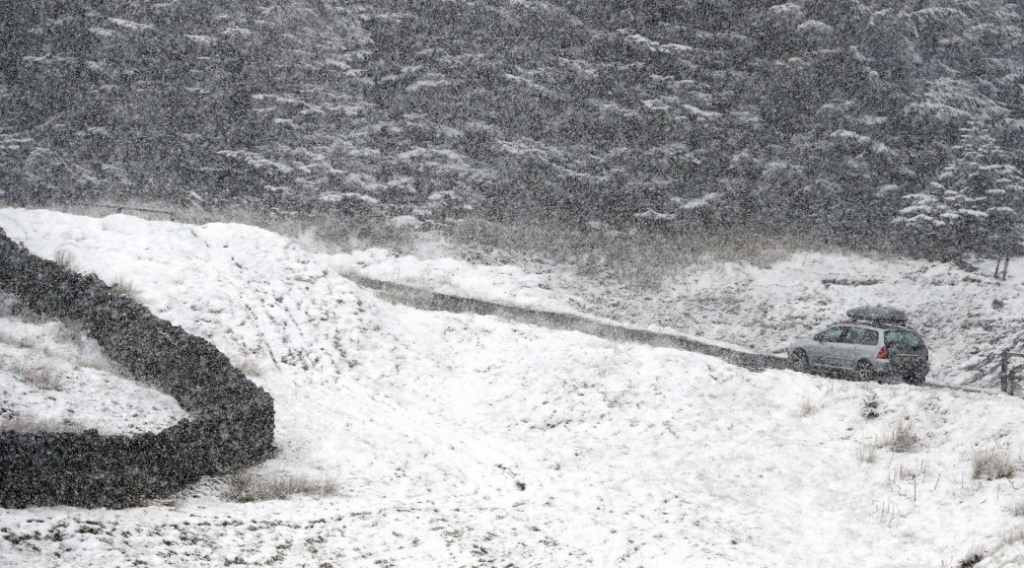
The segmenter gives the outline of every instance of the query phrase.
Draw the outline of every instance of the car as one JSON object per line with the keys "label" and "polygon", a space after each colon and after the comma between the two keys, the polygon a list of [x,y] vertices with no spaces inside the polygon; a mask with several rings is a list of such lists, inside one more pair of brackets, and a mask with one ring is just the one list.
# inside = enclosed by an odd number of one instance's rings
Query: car
{"label": "car", "polygon": [[808,338],[800,339],[792,343],[787,349],[787,356],[793,370],[804,372],[820,371],[844,373],[858,380],[898,380],[917,385],[924,383],[930,369],[928,348],[919,333],[906,325],[908,319],[905,313],[893,308],[873,306],[853,308],[847,312],[849,320],[832,325]]}

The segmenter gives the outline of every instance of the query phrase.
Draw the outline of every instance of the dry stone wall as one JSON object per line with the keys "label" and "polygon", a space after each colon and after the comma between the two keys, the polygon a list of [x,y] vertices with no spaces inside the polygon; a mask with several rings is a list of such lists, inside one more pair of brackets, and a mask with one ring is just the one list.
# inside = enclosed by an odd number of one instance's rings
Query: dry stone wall
{"label": "dry stone wall", "polygon": [[103,283],[96,275],[83,275],[34,255],[7,237],[0,229],[0,290],[15,294],[34,311],[62,320],[78,320],[109,357],[129,371],[132,377],[174,397],[190,417],[156,434],[100,436],[95,430],[81,433],[40,433],[0,432],[0,506],[11,508],[58,505],[89,507],[126,507],[180,490],[203,476],[230,472],[265,459],[273,452],[274,412],[272,397],[240,373],[212,344],[154,316],[148,309]]}

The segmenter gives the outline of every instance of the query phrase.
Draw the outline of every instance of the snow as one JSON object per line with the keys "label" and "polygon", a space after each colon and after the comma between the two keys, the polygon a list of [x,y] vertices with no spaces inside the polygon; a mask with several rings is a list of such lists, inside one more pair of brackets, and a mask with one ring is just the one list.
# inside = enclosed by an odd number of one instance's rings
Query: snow
{"label": "snow", "polygon": [[691,210],[703,207],[720,198],[722,194],[718,192],[709,192],[697,198],[686,200],[675,196],[669,200],[679,205],[680,208],[686,210]]}
{"label": "snow", "polygon": [[108,18],[108,21],[120,27],[134,31],[143,31],[153,29],[154,25],[148,24],[140,23],[129,20],[117,18]]}
{"label": "snow", "polygon": [[[172,498],[129,510],[32,508],[0,514],[0,566],[221,566],[231,564],[298,566],[602,566],[810,567],[826,565],[877,567],[956,566],[972,549],[986,552],[980,568],[1019,565],[1024,553],[1018,534],[1023,523],[1010,512],[1022,502],[1019,473],[1008,479],[973,478],[971,461],[979,450],[1000,450],[1017,459],[1024,445],[1022,400],[992,392],[860,383],[782,371],[751,372],[707,356],[547,329],[487,316],[427,312],[385,302],[343,275],[354,273],[536,308],[610,315],[612,298],[620,299],[616,318],[642,325],[669,314],[681,331],[769,350],[858,304],[878,300],[907,309],[932,345],[938,365],[935,384],[964,384],[963,341],[944,332],[976,319],[995,295],[1007,302],[999,316],[1010,326],[1022,306],[1013,273],[1006,286],[943,265],[825,253],[794,253],[762,267],[739,262],[697,263],[670,273],[649,302],[561,269],[472,264],[443,255],[402,256],[380,249],[331,254],[264,230],[238,224],[189,225],[114,215],[99,219],[41,211],[0,209],[0,228],[43,258],[72,255],[76,266],[109,282],[127,278],[153,313],[211,341],[241,366],[264,368],[250,377],[276,399],[278,455],[251,470],[254,475],[301,474],[329,477],[340,489],[334,496],[238,503],[225,499],[222,479],[208,479]],[[0,328],[15,344],[0,343],[0,359],[47,346],[73,369],[78,356],[73,344],[58,346],[56,324],[2,318]],[[32,404],[16,374],[0,371],[3,406],[49,413],[51,403]],[[128,414],[137,428],[153,428],[177,418],[172,407],[146,407],[144,412],[113,406],[103,412]],[[910,452],[895,453],[883,444],[898,426],[911,428],[920,439]],[[822,284],[854,273],[882,284],[856,286]],[[87,394],[99,382],[69,375],[67,385]],[[865,399],[878,395],[878,418],[864,417]],[[136,397],[117,387],[101,397]],[[32,337],[35,344],[18,347],[17,337]]]}
{"label": "snow", "polygon": [[142,386],[117,374],[115,366],[108,361],[96,341],[74,336],[78,334],[56,322],[35,325],[4,316],[0,321],[0,392],[4,395],[0,410],[0,427],[8,427],[24,421],[57,430],[76,430],[95,429],[104,434],[134,434],[146,431],[158,431],[171,426],[186,416],[173,398]]}
{"label": "snow", "polygon": [[1019,347],[1024,308],[1023,275],[1010,273],[1007,281],[992,279],[992,261],[980,265],[978,272],[968,272],[952,264],[933,264],[925,261],[815,252],[790,253],[765,266],[742,262],[708,261],[663,268],[658,291],[631,289],[602,278],[589,278],[569,268],[537,266],[532,274],[524,267],[479,265],[447,257],[429,258],[394,254],[382,249],[369,249],[334,256],[333,260],[341,272],[505,304],[612,319],[637,327],[656,329],[762,353],[779,353],[792,341],[844,318],[848,308],[865,305],[896,306],[909,312],[913,326],[918,329],[931,347],[933,372],[928,381],[953,386],[979,385],[995,388],[996,355],[1000,350]]}

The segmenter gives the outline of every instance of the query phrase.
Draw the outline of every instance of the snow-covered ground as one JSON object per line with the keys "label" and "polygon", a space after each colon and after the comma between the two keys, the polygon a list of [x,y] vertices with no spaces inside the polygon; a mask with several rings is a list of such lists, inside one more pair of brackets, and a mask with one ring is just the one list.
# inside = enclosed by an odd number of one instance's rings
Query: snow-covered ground
{"label": "snow-covered ground", "polygon": [[[662,299],[615,295],[562,269],[538,274],[520,268],[472,265],[443,257],[397,257],[380,250],[335,255],[254,227],[226,224],[194,226],[115,215],[99,219],[39,211],[1,209],[0,228],[42,257],[62,257],[109,282],[128,282],[153,313],[215,343],[276,399],[278,456],[252,470],[253,475],[298,474],[334,480],[337,495],[239,503],[224,498],[224,481],[210,478],[172,498],[130,511],[35,508],[0,512],[0,565],[7,566],[535,566],[881,567],[956,566],[973,551],[986,555],[979,568],[1024,564],[1023,473],[992,480],[972,475],[978,457],[989,451],[1019,465],[1024,442],[1022,400],[991,392],[857,383],[780,371],[751,372],[699,354],[620,343],[481,316],[426,312],[386,303],[342,275],[354,272],[482,298],[664,326],[766,350],[779,349],[788,338],[840,315],[851,303],[894,303],[911,309],[936,354],[935,383],[963,384],[970,357],[966,339],[945,334],[971,321],[1008,322],[1019,309],[1014,276],[1004,285],[942,265],[799,253],[770,267],[707,263],[667,276]],[[103,368],[85,339],[76,340],[54,323],[26,321],[15,314],[0,319],[0,419],[48,417],[56,405],[92,420],[120,412],[135,429],[158,429],[179,417],[177,406],[78,369]],[[54,385],[25,380],[24,368],[6,362],[34,356],[66,371]],[[852,276],[880,279],[874,286],[823,285],[821,279]],[[908,451],[893,452],[889,443],[896,432],[911,433]],[[112,403],[116,392],[136,402]],[[878,416],[865,417],[873,398]]]}
{"label": "snow-covered ground", "polygon": [[764,353],[781,353],[791,341],[845,318],[846,310],[861,305],[889,305],[904,308],[931,348],[933,373],[928,380],[942,385],[997,387],[998,353],[1005,349],[1024,350],[1024,261],[1014,258],[1006,281],[993,278],[994,261],[978,261],[978,270],[969,272],[950,263],[817,252],[795,252],[766,267],[743,262],[722,262],[712,258],[690,264],[664,268],[659,290],[637,290],[611,280],[582,276],[570,267],[533,263],[529,269],[517,266],[487,266],[450,258],[445,246],[423,247],[422,255],[398,255],[384,249],[366,249],[334,257],[342,272],[406,284],[445,293],[553,311],[584,314],[733,345]]}

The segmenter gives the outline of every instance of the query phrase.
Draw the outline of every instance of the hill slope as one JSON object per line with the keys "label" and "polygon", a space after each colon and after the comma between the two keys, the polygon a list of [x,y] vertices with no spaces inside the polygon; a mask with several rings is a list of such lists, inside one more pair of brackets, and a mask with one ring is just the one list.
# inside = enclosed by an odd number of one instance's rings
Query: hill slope
{"label": "hill slope", "polygon": [[[42,509],[7,511],[0,520],[0,556],[8,565],[43,566],[59,562],[83,566],[141,563],[172,566],[247,564],[378,566],[470,565],[565,566],[818,566],[838,560],[849,566],[951,566],[974,548],[995,552],[987,566],[1008,566],[1024,552],[1019,541],[1020,479],[973,478],[973,455],[987,449],[1018,460],[1024,440],[1017,426],[1023,409],[1020,399],[949,390],[852,383],[782,371],[748,372],[712,358],[677,351],[609,342],[573,332],[558,332],[477,316],[423,312],[382,302],[336,272],[350,257],[312,252],[278,235],[243,225],[149,222],[119,215],[95,219],[46,212],[0,209],[0,228],[44,257],[70,253],[79,267],[109,281],[126,277],[154,313],[214,342],[221,350],[264,371],[252,379],[275,397],[280,455],[252,471],[257,476],[304,473],[332,478],[340,487],[339,495],[242,504],[224,499],[221,480],[208,480],[168,501],[129,511]],[[918,439],[904,449],[893,445],[893,434],[909,429]],[[862,414],[872,393],[877,396],[877,418]]]}
{"label": "hill slope", "polygon": [[[230,1],[4,2],[0,2],[0,32],[11,39],[0,48],[0,197],[13,204],[138,197],[234,204],[241,201],[289,210],[338,209],[364,215],[412,214],[435,223],[468,214],[672,228],[723,225],[772,232],[808,232],[823,240],[879,244],[898,228],[888,222],[917,194],[942,202],[944,188],[1017,210],[1022,185],[1024,118],[1021,5],[1005,0],[903,0],[690,1],[686,2],[544,0],[420,1],[273,0],[254,7]],[[968,126],[990,143],[981,158],[961,128]],[[1001,166],[999,181],[972,166]]]}

